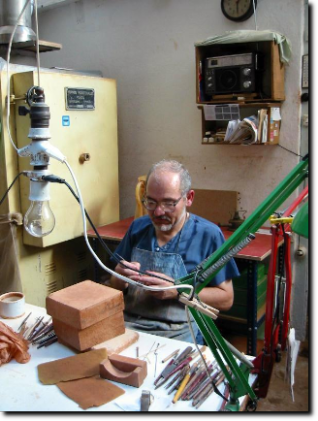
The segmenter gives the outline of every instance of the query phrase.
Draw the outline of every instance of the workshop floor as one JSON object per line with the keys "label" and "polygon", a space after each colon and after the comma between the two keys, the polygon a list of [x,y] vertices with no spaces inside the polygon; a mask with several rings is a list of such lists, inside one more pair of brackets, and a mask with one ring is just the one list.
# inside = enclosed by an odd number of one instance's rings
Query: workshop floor
{"label": "workshop floor", "polygon": [[[256,412],[283,412],[308,413],[310,409],[309,398],[309,370],[308,345],[307,341],[301,344],[300,351],[297,360],[295,372],[294,397],[294,401],[293,401],[290,393],[288,384],[285,380],[285,374],[286,352],[282,353],[282,358],[279,363],[275,363],[272,374],[269,389],[266,398],[259,400]],[[238,336],[224,335],[234,346],[242,352],[246,352],[246,339]],[[258,341],[258,348],[257,353],[261,352],[263,341]]]}

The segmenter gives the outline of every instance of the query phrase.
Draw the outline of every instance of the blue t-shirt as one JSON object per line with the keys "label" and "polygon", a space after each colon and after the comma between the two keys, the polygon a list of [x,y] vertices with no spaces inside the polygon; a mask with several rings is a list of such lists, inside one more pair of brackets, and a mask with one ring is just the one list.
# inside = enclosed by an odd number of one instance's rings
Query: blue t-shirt
{"label": "blue t-shirt", "polygon": [[[218,226],[209,221],[191,213],[182,230],[173,237],[168,243],[161,247],[157,243],[155,229],[149,216],[143,216],[133,221],[122,241],[116,249],[116,253],[127,261],[131,261],[133,247],[154,252],[175,253],[182,257],[185,267],[188,273],[192,272],[196,266],[218,249],[225,241],[222,231]],[[241,275],[233,258],[216,274],[216,276],[209,284],[209,286],[216,286],[227,280]]]}

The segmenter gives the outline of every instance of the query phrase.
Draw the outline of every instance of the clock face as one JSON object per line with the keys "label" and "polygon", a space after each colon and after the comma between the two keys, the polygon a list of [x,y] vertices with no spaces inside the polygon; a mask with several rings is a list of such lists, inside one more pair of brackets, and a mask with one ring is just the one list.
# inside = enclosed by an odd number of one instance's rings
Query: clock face
{"label": "clock face", "polygon": [[[221,6],[223,14],[229,19],[235,21],[243,21],[247,19],[253,15],[254,11],[253,0],[221,0]],[[256,7],[257,2],[258,1],[254,0],[255,6]]]}

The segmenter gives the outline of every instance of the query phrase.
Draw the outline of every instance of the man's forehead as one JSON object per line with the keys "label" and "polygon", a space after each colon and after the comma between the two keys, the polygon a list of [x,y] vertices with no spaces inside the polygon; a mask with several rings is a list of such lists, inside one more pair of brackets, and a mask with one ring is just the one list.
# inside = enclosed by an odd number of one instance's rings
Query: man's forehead
{"label": "man's forehead", "polygon": [[157,172],[151,174],[148,181],[146,191],[148,195],[149,191],[153,192],[154,191],[161,191],[174,193],[175,192],[180,192],[180,179],[179,174],[165,171],[167,172]]}

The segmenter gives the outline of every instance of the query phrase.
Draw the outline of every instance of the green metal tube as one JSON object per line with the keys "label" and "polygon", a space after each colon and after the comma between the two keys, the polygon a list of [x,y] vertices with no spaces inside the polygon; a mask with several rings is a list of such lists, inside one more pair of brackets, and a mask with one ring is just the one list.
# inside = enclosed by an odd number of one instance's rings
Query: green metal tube
{"label": "green metal tube", "polygon": [[[205,270],[216,262],[227,252],[251,233],[255,233],[293,192],[307,176],[308,166],[308,159],[300,162],[275,189],[227,240],[223,244],[219,249],[214,252],[211,256],[202,263],[202,269],[200,269],[199,273]],[[193,282],[197,273],[193,272],[186,276],[177,280],[178,284]],[[196,292],[200,292],[215,276],[218,271],[207,278],[204,282],[197,286]]]}
{"label": "green metal tube", "polygon": [[[255,233],[284,202],[308,175],[308,158],[300,162],[261,204],[231,236],[223,245],[197,267],[196,270],[184,277],[175,281],[179,284],[195,283],[198,276],[201,282],[200,275],[217,262],[229,251],[241,242],[251,233]],[[189,307],[191,313],[206,341],[228,382],[230,387],[230,399],[229,408],[238,408],[238,398],[244,395],[248,394],[253,401],[257,400],[255,393],[248,383],[248,379],[250,370],[250,365],[242,363],[241,367],[239,367],[233,355],[225,341],[215,325],[212,319],[194,309]],[[195,292],[198,293],[211,281],[222,267],[222,265],[210,274],[199,285],[195,285]],[[179,289],[180,293],[187,290]]]}

